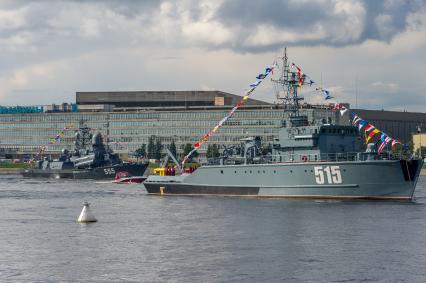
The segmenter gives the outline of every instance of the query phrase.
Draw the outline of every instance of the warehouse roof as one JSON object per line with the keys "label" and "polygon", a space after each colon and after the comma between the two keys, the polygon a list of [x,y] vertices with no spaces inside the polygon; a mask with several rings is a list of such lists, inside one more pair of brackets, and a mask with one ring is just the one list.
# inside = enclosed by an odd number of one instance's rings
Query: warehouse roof
{"label": "warehouse roof", "polygon": [[[131,107],[180,106],[227,106],[234,105],[243,98],[237,95],[220,91],[109,91],[105,92],[76,92],[76,102],[78,105],[91,104],[112,104],[118,107]],[[246,104],[249,105],[264,105],[269,103],[253,99],[249,99]]]}

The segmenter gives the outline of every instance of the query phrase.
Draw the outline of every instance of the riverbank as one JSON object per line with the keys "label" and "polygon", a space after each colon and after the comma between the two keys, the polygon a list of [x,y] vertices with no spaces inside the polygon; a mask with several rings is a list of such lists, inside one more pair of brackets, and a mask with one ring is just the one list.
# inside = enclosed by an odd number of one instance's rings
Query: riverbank
{"label": "riverbank", "polygon": [[0,168],[0,175],[19,175],[22,169],[23,168]]}
{"label": "riverbank", "polygon": [[[22,169],[23,168],[0,168],[0,175],[19,175]],[[420,173],[420,176],[426,176],[426,168],[423,168]],[[153,169],[151,168],[149,168],[149,174],[151,174],[153,173]]]}

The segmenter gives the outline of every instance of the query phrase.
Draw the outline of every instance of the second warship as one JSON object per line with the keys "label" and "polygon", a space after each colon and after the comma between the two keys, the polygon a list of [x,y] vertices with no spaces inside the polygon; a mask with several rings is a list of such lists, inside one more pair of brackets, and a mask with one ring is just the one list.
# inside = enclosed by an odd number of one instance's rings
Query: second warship
{"label": "second warship", "polygon": [[128,176],[142,176],[148,165],[147,163],[130,163],[122,161],[109,147],[104,144],[102,135],[99,131],[92,135],[91,130],[81,122],[79,127],[75,134],[74,149],[71,153],[68,149],[63,149],[60,157],[56,160],[51,160],[47,158],[35,161],[32,168],[24,169],[21,173],[24,177],[37,178],[37,177],[62,179],[60,178],[85,179],[114,179],[117,173],[124,173]]}

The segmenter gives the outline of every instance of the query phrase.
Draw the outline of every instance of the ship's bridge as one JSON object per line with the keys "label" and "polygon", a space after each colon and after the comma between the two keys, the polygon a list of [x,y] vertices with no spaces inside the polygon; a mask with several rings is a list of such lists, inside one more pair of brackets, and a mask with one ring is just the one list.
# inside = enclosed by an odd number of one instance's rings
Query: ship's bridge
{"label": "ship's bridge", "polygon": [[278,162],[289,161],[293,161],[322,160],[322,155],[327,154],[334,154],[353,153],[360,152],[362,147],[361,137],[357,128],[353,126],[336,125],[328,124],[300,127],[293,127],[281,128],[276,139],[275,137],[273,148],[273,160]]}

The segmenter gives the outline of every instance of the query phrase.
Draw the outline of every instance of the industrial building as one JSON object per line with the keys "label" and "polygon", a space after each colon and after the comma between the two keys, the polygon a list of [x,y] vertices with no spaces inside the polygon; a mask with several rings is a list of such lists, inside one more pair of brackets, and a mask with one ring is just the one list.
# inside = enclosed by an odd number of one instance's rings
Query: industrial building
{"label": "industrial building", "polygon": [[[182,107],[205,106],[230,106],[236,104],[241,98],[240,96],[220,91],[123,91],[119,92],[76,92],[76,102],[78,106],[89,105],[109,105],[118,108],[131,108],[140,107],[144,108],[159,107]],[[246,105],[264,105],[268,103],[250,98]]]}
{"label": "industrial building", "polygon": [[[132,153],[143,144],[147,144],[150,137],[154,136],[164,144],[175,142],[178,149],[184,144],[196,142],[219,122],[242,97],[221,91],[134,91],[132,92],[76,92],[76,107],[47,107],[43,109],[56,110],[23,113],[22,109],[18,112],[4,111],[0,115],[0,155],[26,156],[37,153],[42,146],[46,146],[46,154],[57,155],[64,148],[73,149],[74,133],[80,122],[84,123],[95,131],[100,131],[111,148],[122,155]],[[209,139],[209,143],[228,146],[240,143],[240,139],[250,136],[261,136],[265,145],[272,143],[284,117],[284,112],[281,106],[253,99],[249,99],[224,125],[217,134]],[[408,142],[417,125],[426,122],[426,113],[416,113],[354,109],[356,113],[390,135],[404,142]],[[332,105],[316,105],[302,104],[302,111],[310,121],[321,120],[327,123],[349,124],[349,115],[341,116],[332,109]],[[205,143],[199,150],[202,156],[207,148]],[[56,138],[60,133],[60,139]]]}
{"label": "industrial building", "polygon": [[[81,121],[94,130],[99,131],[104,135],[106,141],[111,148],[119,153],[124,154],[133,152],[143,144],[147,144],[150,137],[154,136],[164,144],[169,144],[173,140],[176,144],[178,149],[183,145],[196,142],[216,125],[242,97],[218,91],[191,91],[189,92],[109,92],[107,100],[102,93],[77,93],[77,112],[25,113],[0,115],[0,151],[13,152],[17,155],[28,154],[36,154],[41,146],[46,146],[46,154],[58,154],[63,148],[72,149],[75,129]],[[241,138],[252,136],[261,136],[265,144],[272,143],[273,138],[281,126],[284,113],[282,107],[249,98],[245,104],[233,117],[224,124],[219,133],[210,139],[208,143],[222,145],[231,145],[239,143]],[[312,120],[321,119],[329,123],[336,123],[339,116],[328,106],[322,106],[316,112],[313,106],[306,106],[304,113]],[[204,145],[199,152],[203,155],[207,149]],[[120,97],[128,102],[119,105]],[[61,136],[58,142],[54,139],[60,132]],[[131,102],[133,96],[135,101]]]}

